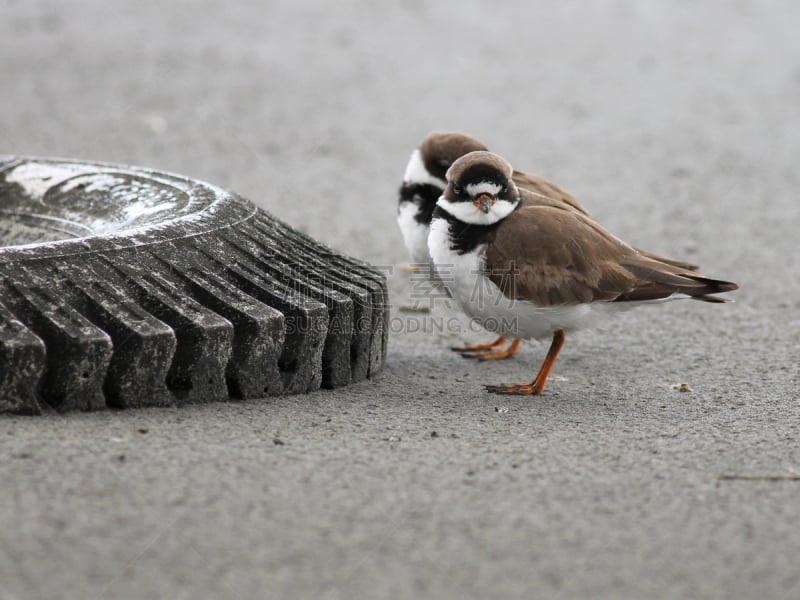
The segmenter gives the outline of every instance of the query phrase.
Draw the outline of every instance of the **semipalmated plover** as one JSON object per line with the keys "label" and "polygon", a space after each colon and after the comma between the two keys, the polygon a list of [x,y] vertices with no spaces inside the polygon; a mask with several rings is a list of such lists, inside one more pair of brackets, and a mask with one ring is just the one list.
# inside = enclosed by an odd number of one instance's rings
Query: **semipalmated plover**
{"label": "semipalmated plover", "polygon": [[735,290],[738,286],[734,283],[707,278],[691,270],[650,256],[622,242],[582,211],[557,201],[532,202],[534,193],[515,183],[512,166],[497,154],[477,150],[457,159],[446,173],[447,185],[433,212],[428,245],[436,276],[443,281],[466,314],[500,336],[529,339],[553,338],[547,355],[533,382],[519,385],[491,385],[486,388],[490,393],[539,395],[563,344],[566,333],[591,326],[621,309],[652,301],[683,297],[710,302],[726,302],[713,294]]}
{"label": "semipalmated plover", "polygon": [[[483,144],[473,137],[459,132],[430,132],[410,156],[399,192],[398,211],[398,223],[412,263],[419,267],[427,266],[430,260],[428,248],[428,237],[432,215],[436,202],[446,187],[445,174],[454,161],[472,151],[488,150]],[[556,204],[589,216],[584,207],[571,195],[550,181],[538,176],[515,170],[512,178],[516,185],[531,192],[523,198],[521,202],[542,205]],[[470,344],[451,348],[467,358],[477,358],[481,360],[493,360],[509,358],[515,355],[520,344],[520,339],[513,339],[507,348],[502,349],[508,340],[503,335],[490,342]],[[697,271],[698,266],[687,262],[671,259],[640,250],[638,252],[665,263]]]}
{"label": "semipalmated plover", "polygon": [[433,132],[425,137],[418,148],[413,151],[406,168],[403,180],[399,192],[397,219],[404,241],[409,253],[412,264],[427,265],[430,260],[427,241],[432,215],[436,202],[446,187],[446,172],[455,160],[473,151],[486,149],[477,139],[460,133]]}

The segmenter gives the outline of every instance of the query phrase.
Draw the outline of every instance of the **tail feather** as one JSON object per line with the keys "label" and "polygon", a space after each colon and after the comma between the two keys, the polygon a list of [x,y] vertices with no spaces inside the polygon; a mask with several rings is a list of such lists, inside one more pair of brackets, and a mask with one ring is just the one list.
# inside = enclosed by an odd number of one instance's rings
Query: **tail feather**
{"label": "tail feather", "polygon": [[728,292],[738,289],[738,285],[732,282],[705,277],[687,269],[646,258],[639,255],[638,259],[623,266],[640,279],[639,284],[629,291],[617,297],[614,301],[639,301],[664,299],[674,295],[684,295],[699,301],[719,303],[730,302],[731,300],[715,296],[715,294]]}
{"label": "tail feather", "polygon": [[713,303],[730,303],[735,301],[733,299],[725,298],[721,298],[716,296],[710,295],[705,295],[701,296],[694,296],[690,299],[696,300]]}
{"label": "tail feather", "polygon": [[733,300],[728,298],[721,298],[714,295],[715,294],[723,293],[733,291],[739,287],[736,283],[720,280],[711,279],[697,276],[697,279],[701,280],[708,291],[705,293],[697,295],[690,295],[692,299],[706,302],[719,303],[724,303],[733,302]]}

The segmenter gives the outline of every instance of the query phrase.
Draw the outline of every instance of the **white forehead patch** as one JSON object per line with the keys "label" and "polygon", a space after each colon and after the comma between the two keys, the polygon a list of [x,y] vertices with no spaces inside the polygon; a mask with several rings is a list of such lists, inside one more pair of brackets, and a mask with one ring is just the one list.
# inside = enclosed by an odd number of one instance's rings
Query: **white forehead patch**
{"label": "white forehead patch", "polygon": [[502,186],[494,182],[484,181],[476,184],[471,183],[466,186],[466,190],[471,197],[475,197],[481,194],[486,193],[495,196],[502,190]]}
{"label": "white forehead patch", "polygon": [[443,180],[430,174],[423,161],[419,149],[415,149],[412,153],[406,168],[403,181],[411,183],[430,184],[438,187],[442,189],[446,188],[446,182]]}

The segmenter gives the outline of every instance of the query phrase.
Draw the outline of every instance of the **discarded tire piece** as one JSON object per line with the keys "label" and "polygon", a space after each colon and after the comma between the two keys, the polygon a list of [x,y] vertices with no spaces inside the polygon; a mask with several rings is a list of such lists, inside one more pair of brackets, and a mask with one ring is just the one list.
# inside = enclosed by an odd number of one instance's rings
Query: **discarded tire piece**
{"label": "discarded tire piece", "polygon": [[369,377],[381,368],[386,353],[388,310],[386,276],[362,262],[336,253],[239,197],[211,185],[175,175],[145,169],[65,160],[0,157],[0,412],[40,413],[45,405],[60,411],[198,402],[304,392],[324,387],[337,387]]}

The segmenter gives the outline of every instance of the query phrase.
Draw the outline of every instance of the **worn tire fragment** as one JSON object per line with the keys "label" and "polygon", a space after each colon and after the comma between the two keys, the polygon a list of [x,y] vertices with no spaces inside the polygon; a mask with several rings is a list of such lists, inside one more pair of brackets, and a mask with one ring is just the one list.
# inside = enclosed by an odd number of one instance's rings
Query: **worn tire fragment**
{"label": "worn tire fragment", "polygon": [[39,414],[48,407],[59,411],[178,404],[307,392],[322,387],[336,388],[375,375],[385,360],[388,329],[387,287],[384,275],[362,262],[337,253],[287,225],[242,198],[207,183],[150,169],[59,159],[0,157],[0,412]]}

